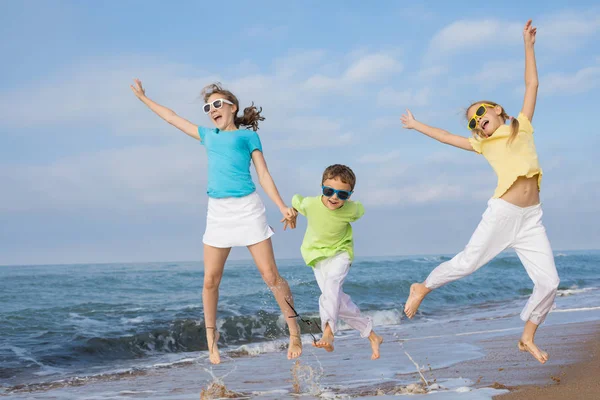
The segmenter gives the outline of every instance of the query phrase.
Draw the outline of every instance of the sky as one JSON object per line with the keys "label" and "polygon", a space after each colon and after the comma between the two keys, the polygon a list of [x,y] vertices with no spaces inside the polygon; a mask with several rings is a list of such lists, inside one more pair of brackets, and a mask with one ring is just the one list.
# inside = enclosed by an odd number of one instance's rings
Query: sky
{"label": "sky", "polygon": [[[217,80],[237,95],[243,108],[254,100],[266,118],[259,131],[269,169],[286,203],[294,194],[319,195],[322,170],[332,163],[348,164],[358,176],[354,199],[364,202],[367,214],[354,225],[356,256],[362,257],[414,254],[451,254],[461,251],[477,225],[496,184],[495,174],[482,156],[440,144],[416,132],[403,129],[399,117],[409,107],[419,120],[468,137],[463,111],[472,102],[485,99],[501,103],[511,115],[518,115],[524,94],[522,27],[530,17],[538,28],[536,50],[540,87],[533,124],[537,149],[544,173],[541,194],[547,231],[555,251],[599,248],[600,176],[597,172],[600,138],[597,121],[600,83],[600,8],[595,1],[462,2],[266,1],[251,2],[133,1],[120,2],[38,1],[4,2],[0,22],[0,265],[202,260],[202,239],[206,215],[206,153],[200,144],[153,115],[129,90],[133,78],[141,78],[149,97],[199,125],[210,126],[199,96],[202,87]],[[282,231],[278,209],[259,188],[275,233],[273,241],[277,258],[298,258],[306,221],[300,218],[296,231]],[[232,258],[250,258],[247,249],[234,249]]]}

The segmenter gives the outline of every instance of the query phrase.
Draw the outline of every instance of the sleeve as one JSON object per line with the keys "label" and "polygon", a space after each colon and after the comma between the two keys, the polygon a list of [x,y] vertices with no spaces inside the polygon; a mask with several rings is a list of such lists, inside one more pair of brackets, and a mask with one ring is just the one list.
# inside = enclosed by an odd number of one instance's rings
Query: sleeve
{"label": "sleeve", "polygon": [[481,140],[476,138],[472,136],[473,137],[469,137],[468,139],[474,150],[476,152],[479,154],[483,153],[482,152],[482,144]]}
{"label": "sleeve", "polygon": [[200,141],[203,146],[205,143],[205,139],[207,131],[209,131],[209,128],[201,127],[203,126],[198,126],[198,132],[200,137]]}
{"label": "sleeve", "polygon": [[248,150],[251,155],[255,150],[257,150],[263,153],[262,146],[260,139],[258,135],[255,131],[248,131],[251,132],[248,136]]}
{"label": "sleeve", "polygon": [[519,131],[522,131],[526,133],[533,134],[534,130],[529,120],[523,113],[519,113],[517,119],[519,123]]}
{"label": "sleeve", "polygon": [[346,205],[351,205],[352,207],[350,211],[350,216],[348,221],[353,222],[359,219],[364,215],[365,211],[364,207],[361,202],[357,201],[350,201],[349,204],[347,203]]}
{"label": "sleeve", "polygon": [[305,198],[298,194],[297,194],[293,196],[292,201],[292,207],[298,211],[302,215],[306,216],[306,203]]}

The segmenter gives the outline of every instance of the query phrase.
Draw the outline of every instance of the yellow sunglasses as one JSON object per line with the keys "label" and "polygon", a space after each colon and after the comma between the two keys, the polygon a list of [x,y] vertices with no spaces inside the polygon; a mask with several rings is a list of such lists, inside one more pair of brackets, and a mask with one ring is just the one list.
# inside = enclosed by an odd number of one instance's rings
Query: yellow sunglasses
{"label": "yellow sunglasses", "polygon": [[471,130],[475,129],[479,120],[485,115],[487,111],[487,107],[494,108],[495,106],[496,105],[486,104],[488,103],[483,103],[476,111],[475,115],[470,119],[468,125],[468,129]]}

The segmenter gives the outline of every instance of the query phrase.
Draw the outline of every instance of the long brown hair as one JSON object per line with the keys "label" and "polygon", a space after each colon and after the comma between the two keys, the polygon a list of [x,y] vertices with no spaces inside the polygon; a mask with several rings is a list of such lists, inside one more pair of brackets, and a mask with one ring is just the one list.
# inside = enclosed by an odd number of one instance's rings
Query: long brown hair
{"label": "long brown hair", "polygon": [[262,112],[262,107],[257,108],[252,101],[251,106],[245,108],[241,117],[239,118],[237,114],[240,108],[238,99],[232,92],[225,90],[219,82],[217,82],[206,86],[202,90],[201,95],[206,103],[212,94],[219,94],[236,105],[236,112],[234,116],[234,123],[238,129],[241,125],[256,131],[259,129],[258,125],[259,121],[263,121],[265,118],[259,114]]}
{"label": "long brown hair", "polygon": [[[483,100],[485,101],[478,101],[473,103],[467,108],[465,112],[465,116],[468,121],[468,110],[472,107],[476,105],[484,103],[491,105],[495,107],[500,106],[502,110],[500,117],[504,120],[505,124],[507,120],[511,118],[506,112],[503,107],[496,103],[491,101]],[[507,144],[510,145],[515,139],[518,134],[519,130],[519,123],[516,118],[512,118],[510,126],[511,130],[511,134],[508,140]],[[478,126],[472,130],[472,135],[481,139],[487,138],[482,131]]]}

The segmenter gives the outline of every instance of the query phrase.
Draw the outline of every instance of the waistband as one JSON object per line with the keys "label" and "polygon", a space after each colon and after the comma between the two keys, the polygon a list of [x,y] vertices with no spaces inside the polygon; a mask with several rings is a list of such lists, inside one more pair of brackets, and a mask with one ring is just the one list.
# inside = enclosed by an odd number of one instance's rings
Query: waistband
{"label": "waistband", "polygon": [[521,207],[511,203],[499,198],[492,198],[488,201],[488,205],[493,205],[507,211],[520,215],[524,215],[541,210],[542,206],[541,202],[532,206],[525,207]]}

